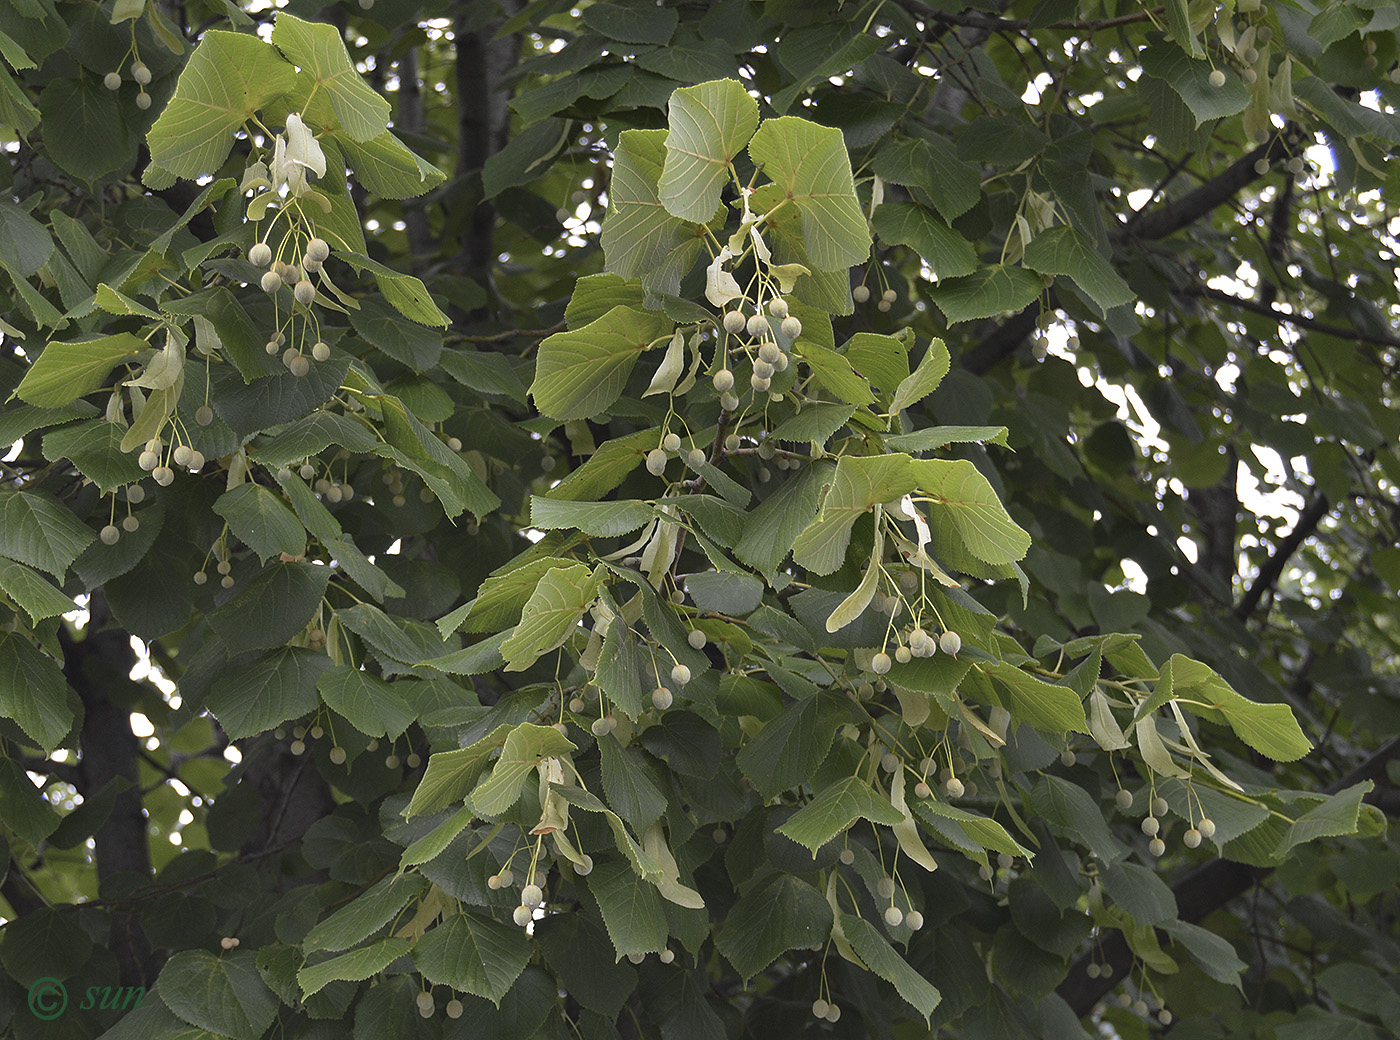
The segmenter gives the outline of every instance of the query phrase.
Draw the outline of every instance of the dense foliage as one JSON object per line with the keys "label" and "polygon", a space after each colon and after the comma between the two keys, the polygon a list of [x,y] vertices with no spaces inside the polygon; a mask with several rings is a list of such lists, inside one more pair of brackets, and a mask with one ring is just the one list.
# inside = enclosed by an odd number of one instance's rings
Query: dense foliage
{"label": "dense foliage", "polygon": [[[1394,813],[1400,703],[1393,602],[1400,585],[1395,238],[1400,6],[1379,0],[923,3],[371,0],[340,6],[219,0],[14,0],[0,8],[0,336],[0,740],[0,1031],[18,1038],[338,1038],[851,1036],[1361,1038],[1400,1033]],[[121,987],[149,988],[138,1009],[82,999]]]}

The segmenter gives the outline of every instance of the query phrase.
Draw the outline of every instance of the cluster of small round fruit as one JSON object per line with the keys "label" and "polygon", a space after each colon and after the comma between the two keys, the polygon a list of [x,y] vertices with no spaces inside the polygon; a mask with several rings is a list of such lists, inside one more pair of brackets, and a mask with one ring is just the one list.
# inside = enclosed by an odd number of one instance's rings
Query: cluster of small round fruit
{"label": "cluster of small round fruit", "polygon": [[896,646],[893,656],[883,650],[876,653],[870,658],[870,670],[879,676],[889,672],[894,662],[907,663],[914,657],[925,658],[932,657],[940,651],[955,657],[963,647],[960,634],[948,629],[936,637],[917,625],[907,634],[907,643],[901,643]]}
{"label": "cluster of small round fruit", "polygon": [[[167,486],[174,481],[174,469],[162,460],[162,452],[165,445],[158,436],[148,441],[138,458],[140,468],[150,473],[157,483],[162,486]],[[169,460],[191,472],[198,472],[203,466],[206,460],[202,453],[187,443],[179,443],[169,454]]]}
{"label": "cluster of small round fruit", "polygon": [[[876,885],[876,893],[879,898],[890,901],[882,916],[887,926],[893,929],[905,924],[913,931],[919,931],[924,923],[923,914],[917,910],[910,910],[907,914],[893,902],[896,890],[896,884],[893,878],[887,876],[879,879]],[[850,849],[843,849],[841,858],[843,863],[853,862],[854,856]]]}
{"label": "cluster of small round fruit", "polygon": [[[138,84],[138,94],[136,100],[137,107],[143,110],[150,109],[152,102],[152,97],[145,89],[152,79],[152,74],[150,70],[138,57],[130,67],[131,78]],[[115,70],[106,74],[103,79],[104,86],[111,91],[115,91],[121,88],[123,80],[120,72]]]}
{"label": "cluster of small round fruit", "polygon": [[[802,334],[802,324],[796,316],[790,315],[788,303],[779,296],[768,301],[766,316],[761,309],[747,316],[741,308],[726,311],[721,323],[724,331],[739,340],[739,347],[752,363],[750,386],[755,393],[769,393],[774,375],[787,369],[790,359],[775,340],[773,321],[778,322],[777,329],[790,343]],[[735,377],[728,363],[728,344],[726,340],[723,366],[712,375],[712,384],[721,395],[721,405],[727,412],[738,409],[739,397],[734,393]]]}
{"label": "cluster of small round fruit", "polygon": [[[436,1010],[436,1003],[430,988],[419,993],[416,999],[416,1006],[421,1017],[426,1019],[432,1017]],[[444,1004],[444,1011],[447,1017],[454,1020],[460,1018],[464,1012],[464,1006],[460,999],[454,996]],[[367,8],[372,5],[372,0],[361,0],[361,6]]]}
{"label": "cluster of small round fruit", "polygon": [[[392,497],[392,504],[398,507],[403,507],[406,503],[404,477],[403,471],[396,467],[391,467],[384,472],[381,479],[388,489]],[[420,492],[420,497],[425,501],[431,501],[431,491],[425,486]]]}
{"label": "cluster of small round fruit", "polygon": [[[220,585],[224,588],[231,588],[235,583],[234,579],[231,574],[232,564],[227,552],[227,548],[222,536],[215,542],[211,550],[217,558],[216,571],[221,577]],[[193,576],[193,580],[196,585],[204,585],[208,579],[208,573],[202,567]]]}
{"label": "cluster of small round fruit", "polygon": [[[1162,1026],[1170,1026],[1175,1016],[1160,1001],[1156,995],[1148,993],[1140,994],[1136,999],[1129,993],[1125,991],[1117,994],[1116,1001],[1119,1006],[1129,1010],[1142,1017],[1148,1017],[1151,1013],[1154,1004],[1158,1006],[1155,1017]],[[1103,977],[1110,977],[1112,969],[1107,965],[1102,965]]]}
{"label": "cluster of small round fruit", "polygon": [[[680,453],[682,448],[682,438],[674,432],[668,432],[663,436],[660,446],[650,451],[646,456],[645,465],[649,473],[655,476],[663,476],[669,457]],[[699,470],[708,460],[705,451],[692,443],[692,447],[685,453],[686,465],[695,470]]]}
{"label": "cluster of small round fruit", "polygon": [[[261,277],[259,284],[266,293],[275,294],[285,285],[291,287],[295,302],[309,313],[318,293],[310,277],[319,271],[331,254],[327,241],[315,236],[306,243],[299,263],[289,263],[274,255],[270,246],[264,241],[257,242],[248,251],[247,258],[255,267],[269,268]],[[265,348],[269,356],[281,352],[284,365],[296,376],[304,376],[309,372],[310,363],[299,346],[287,346],[285,333],[280,332],[266,343]],[[312,358],[319,362],[328,360],[331,353],[329,345],[318,337],[309,351]]]}
{"label": "cluster of small round fruit", "polygon": [[[891,288],[887,288],[882,292],[880,300],[876,303],[877,309],[883,313],[888,313],[898,298],[897,292]],[[862,284],[855,287],[852,291],[852,297],[856,303],[864,304],[873,296],[868,286]]]}
{"label": "cluster of small round fruit", "polygon": [[[99,534],[99,539],[107,546],[115,545],[119,540],[122,532],[132,533],[139,529],[140,522],[137,516],[129,512],[120,522],[120,528],[114,523],[110,523],[102,528]],[[132,484],[126,488],[126,499],[129,505],[135,505],[144,501],[146,491],[140,484]]]}
{"label": "cluster of small round fruit", "polygon": [[[355,493],[353,486],[348,483],[338,483],[326,477],[315,478],[316,468],[309,460],[302,463],[295,472],[305,481],[313,481],[312,488],[314,492],[333,504],[353,500]],[[276,477],[279,483],[284,483],[292,478],[292,471],[290,467],[283,466],[277,470]]]}
{"label": "cluster of small round fruit", "polygon": [[236,937],[225,936],[220,939],[220,948],[226,951],[231,951],[237,948],[240,944],[240,940]]}
{"label": "cluster of small round fruit", "polygon": [[[671,964],[675,959],[675,953],[668,946],[657,953],[657,959],[663,964]],[[634,965],[641,965],[645,960],[647,955],[640,953],[631,953],[626,955],[629,962]]]}
{"label": "cluster of small round fruit", "polygon": [[839,1006],[822,998],[817,998],[811,1005],[812,1014],[819,1020],[823,1020],[835,1024],[841,1017],[841,1010]]}
{"label": "cluster of small round fruit", "polygon": [[[602,737],[614,731],[618,724],[615,715],[610,713],[597,717],[590,725],[590,730],[595,737]],[[668,710],[674,702],[674,695],[670,689],[658,684],[652,691],[650,697],[653,706],[660,711]],[[677,662],[672,668],[670,674],[671,682],[676,686],[683,686],[690,681],[692,673],[690,667]],[[568,702],[568,709],[575,714],[581,714],[587,707],[584,696],[576,695]],[[704,648],[704,633],[693,629],[689,640],[690,644],[697,649]],[[589,686],[580,693],[589,694],[594,688]],[[696,636],[700,637],[699,646],[696,645]]]}
{"label": "cluster of small round fruit", "polygon": [[[1151,839],[1148,847],[1152,855],[1160,857],[1166,850],[1165,840],[1160,836],[1161,818],[1169,812],[1167,800],[1159,796],[1152,796],[1149,806],[1149,814],[1141,821],[1140,830]],[[1212,838],[1216,832],[1216,825],[1212,819],[1204,816],[1181,835],[1183,843],[1189,849],[1198,848],[1204,839]],[[1114,797],[1119,810],[1128,812],[1134,804],[1134,795],[1125,789],[1119,789]]]}

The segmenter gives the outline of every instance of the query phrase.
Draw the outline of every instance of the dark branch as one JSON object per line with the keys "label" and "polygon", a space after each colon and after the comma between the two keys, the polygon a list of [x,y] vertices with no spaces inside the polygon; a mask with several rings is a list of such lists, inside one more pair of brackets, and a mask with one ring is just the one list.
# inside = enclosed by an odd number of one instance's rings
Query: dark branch
{"label": "dark branch", "polygon": [[1201,286],[1173,290],[1178,294],[1209,299],[1244,310],[1264,315],[1278,322],[1355,342],[1388,347],[1400,347],[1400,338],[1373,333],[1331,324],[1298,314],[1279,310],[1269,304],[1239,297],[1217,289]]}
{"label": "dark branch", "polygon": [[[1012,32],[1023,31],[1030,28],[1029,19],[1009,19],[969,10],[958,12],[934,9],[918,0],[896,0],[899,6],[916,17],[932,23],[981,29],[993,32]],[[1090,20],[1063,19],[1045,27],[1052,29],[1092,33],[1148,21],[1164,9],[1158,6],[1150,11],[1145,10],[1115,17]]]}
{"label": "dark branch", "polygon": [[1254,581],[1234,609],[1235,616],[1244,621],[1253,614],[1266,592],[1272,589],[1291,556],[1314,531],[1330,510],[1330,503],[1325,495],[1318,493],[1299,516],[1289,535],[1280,542],[1273,553],[1261,568]]}
{"label": "dark branch", "polygon": [[1248,185],[1262,176],[1254,166],[1261,158],[1271,163],[1289,156],[1283,135],[1279,134],[1239,159],[1213,178],[1191,192],[1158,209],[1140,211],[1127,224],[1124,235],[1131,239],[1155,241],[1166,237],[1193,224],[1203,216],[1227,202]]}

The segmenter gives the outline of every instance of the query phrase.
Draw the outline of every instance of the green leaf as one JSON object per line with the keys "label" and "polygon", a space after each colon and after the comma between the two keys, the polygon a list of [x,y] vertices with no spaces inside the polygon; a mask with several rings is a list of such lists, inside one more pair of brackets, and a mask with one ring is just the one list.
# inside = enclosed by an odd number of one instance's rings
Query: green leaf
{"label": "green leaf", "polygon": [[118,334],[74,343],[50,342],[30,367],[16,390],[17,397],[33,405],[50,408],[65,405],[101,387],[111,370],[120,362],[147,348],[145,341],[129,333]]}
{"label": "green leaf", "polygon": [[27,614],[34,625],[47,618],[57,616],[77,609],[77,605],[49,581],[25,565],[0,556],[0,588],[10,600]]}
{"label": "green leaf", "polygon": [[614,737],[603,737],[598,740],[604,789],[612,807],[637,833],[641,833],[661,816],[667,806],[666,794],[655,783],[651,766],[641,751],[633,747],[622,747]]}
{"label": "green leaf", "polygon": [[0,760],[0,816],[10,831],[37,847],[59,826],[61,819],[51,806],[47,799],[28,777],[17,761],[7,758]]}
{"label": "green leaf", "polygon": [[66,458],[105,495],[111,494],[124,485],[137,483],[146,476],[133,454],[122,451],[120,446],[125,432],[124,428],[106,420],[93,420],[86,422],[70,424],[46,433],[43,439],[44,458],[54,461]]}
{"label": "green leaf", "polygon": [[511,730],[506,738],[499,757],[494,764],[489,775],[478,783],[472,792],[470,802],[480,816],[496,817],[508,809],[520,798],[522,785],[529,773],[537,767],[542,759],[576,750],[576,745],[552,727],[523,723]]}
{"label": "green leaf", "polygon": [[[903,451],[916,452],[935,450],[957,443],[989,443],[1007,447],[1008,428],[1003,426],[935,426],[911,433],[885,437],[886,445]],[[919,377],[916,369],[913,379]]]}
{"label": "green leaf", "polygon": [[73,979],[81,970],[93,952],[94,942],[77,922],[76,915],[62,912],[58,909],[41,906],[6,922],[5,943],[0,946],[0,962],[19,985],[33,987],[41,978],[49,982]]}
{"label": "green leaf", "polygon": [[661,866],[652,859],[630,834],[622,820],[595,796],[579,788],[554,784],[550,787],[572,806],[591,812],[599,813],[603,816],[611,831],[618,849],[624,854],[628,864],[637,877],[654,884],[660,881],[664,874]]}
{"label": "green leaf", "polygon": [[[719,209],[721,190],[728,178],[731,161],[745,148],[759,123],[757,103],[736,79],[711,81],[676,90],[669,99],[665,162],[658,184],[658,198],[671,215],[697,223],[707,223]],[[597,10],[596,4],[586,10]]]}
{"label": "green leaf", "polygon": [[413,950],[414,965],[431,982],[487,999],[497,1006],[531,959],[534,946],[522,930],[509,927],[483,915],[469,911],[448,917],[443,923],[427,932]]}
{"label": "green leaf", "polygon": [[981,196],[981,174],[976,166],[959,157],[953,145],[939,137],[930,140],[908,139],[891,141],[880,149],[872,164],[873,171],[885,181],[924,190],[946,222],[951,222],[973,207]]}
{"label": "green leaf", "polygon": [[509,725],[503,724],[498,726],[489,734],[469,746],[431,755],[424,774],[403,814],[408,817],[431,813],[461,803],[490,763],[491,755],[504,745],[511,730]]}
{"label": "green leaf", "polygon": [[531,525],[541,530],[567,529],[572,528],[593,537],[616,537],[638,529],[654,518],[655,512],[649,504],[634,500],[599,502],[574,502],[535,495],[531,499]]}
{"label": "green leaf", "polygon": [[1110,864],[1101,874],[1105,892],[1139,925],[1161,925],[1178,917],[1178,907],[1174,893],[1155,870],[1127,861]]}
{"label": "green leaf", "polygon": [[360,943],[388,923],[412,900],[420,896],[427,888],[427,880],[418,874],[402,874],[386,877],[315,926],[306,936],[302,943],[303,951],[341,951]]}
{"label": "green leaf", "polygon": [[1217,981],[1240,988],[1239,974],[1248,966],[1238,956],[1234,948],[1227,940],[1204,928],[1188,922],[1176,920],[1164,922],[1161,926],[1171,937],[1174,944],[1178,943],[1183,946],[1205,973]]}
{"label": "green leaf", "polygon": [[765,175],[772,180],[801,215],[803,240],[813,267],[825,270],[844,269],[863,262],[870,254],[870,233],[855,193],[849,157],[840,131],[796,117],[785,116],[766,121],[749,142],[749,153],[754,163],[763,165]]}
{"label": "green leaf", "polygon": [[352,724],[359,731],[369,737],[385,737],[394,741],[418,716],[391,683],[362,669],[343,665],[337,665],[319,676],[317,687],[323,701]]}
{"label": "green leaf", "polygon": [[888,800],[859,778],[848,776],[823,790],[776,830],[812,851],[814,860],[818,849],[861,818],[889,826],[902,822],[903,816]]}
{"label": "green leaf", "polygon": [[686,590],[699,610],[741,617],[750,613],[758,607],[762,599],[764,587],[760,581],[746,574],[712,571],[706,571],[690,575],[685,581]]}
{"label": "green leaf", "polygon": [[562,645],[577,628],[579,620],[596,595],[597,582],[587,566],[575,563],[547,571],[540,579],[523,610],[520,622],[511,635],[501,646],[506,671],[519,671],[528,667],[544,654]]}
{"label": "green leaf", "polygon": [[604,929],[597,919],[576,914],[552,914],[534,924],[534,937],[540,945],[545,962],[557,977],[560,986],[584,1007],[610,1020],[616,1017],[627,1000],[637,989],[637,973],[628,963],[609,962],[596,953],[609,941]]}
{"label": "green leaf", "polygon": [[284,645],[304,629],[318,611],[331,574],[331,568],[307,563],[272,563],[241,588],[233,599],[208,615],[209,624],[231,652],[272,648]]}
{"label": "green leaf", "polygon": [[610,862],[597,865],[586,879],[588,889],[596,899],[618,960],[625,956],[658,953],[665,948],[668,931],[666,912],[661,898],[655,886],[641,878],[623,862]]}
{"label": "green leaf", "polygon": [[662,130],[622,130],[614,156],[608,208],[601,228],[606,270],[626,278],[640,278],[649,291],[678,296],[682,277],[689,271],[701,249],[701,229],[670,214],[661,202],[659,183],[665,163],[667,132]]}
{"label": "green leaf", "polygon": [[0,554],[61,578],[72,563],[86,547],[97,540],[93,531],[78,521],[70,511],[44,492],[0,490]]}
{"label": "green leaf", "polygon": [[[48,260],[54,250],[53,239],[45,227],[7,197],[0,201],[0,263],[17,280],[32,277]],[[30,403],[42,404],[47,403],[39,401]]]}
{"label": "green leaf", "polygon": [[1353,785],[1340,792],[1329,796],[1294,820],[1288,829],[1286,836],[1274,850],[1273,856],[1282,863],[1290,851],[1298,845],[1325,837],[1356,835],[1358,826],[1363,797],[1374,789],[1374,782],[1368,780]]}
{"label": "green leaf", "polygon": [[27,137],[40,122],[40,113],[21,88],[17,80],[4,69],[0,67],[0,126],[12,127],[22,136]]}
{"label": "green leaf", "polygon": [[335,981],[361,981],[385,969],[390,964],[409,951],[413,944],[408,939],[389,937],[378,941],[368,946],[319,963],[306,965],[297,972],[297,979],[305,1000]]}
{"label": "green leaf", "polygon": [[742,895],[737,904],[729,910],[715,938],[715,945],[744,980],[752,979],[788,950],[805,950],[825,941],[830,934],[833,917],[831,908],[819,890],[792,875],[779,873],[771,875]]}
{"label": "green leaf", "polygon": [[118,94],[105,89],[95,78],[83,77],[77,79],[56,79],[45,88],[39,97],[38,108],[41,115],[46,152],[61,169],[79,179],[94,182],[116,172],[133,159],[134,147]]}
{"label": "green leaf", "polygon": [[226,520],[232,533],[256,552],[263,561],[282,553],[296,557],[306,552],[306,531],[294,513],[280,497],[266,487],[251,482],[242,484],[225,493],[213,505],[213,510]]}
{"label": "green leaf", "polygon": [[619,305],[583,328],[552,334],[540,344],[535,377],[529,390],[539,411],[556,419],[580,419],[593,418],[605,412],[618,398],[637,359],[650,344],[672,330],[671,322],[662,314]]}
{"label": "green leaf", "polygon": [[571,121],[551,118],[543,120],[527,127],[514,135],[504,148],[488,157],[482,170],[482,185],[486,198],[492,199],[508,188],[521,186],[550,170],[552,158],[570,141],[573,125]]}
{"label": "green leaf", "polygon": [[978,559],[990,564],[1007,564],[1023,559],[1030,545],[1030,536],[1010,518],[987,479],[967,460],[914,460],[909,465],[919,488],[934,500],[928,505],[930,526],[938,528],[945,524],[956,533],[965,549]]}
{"label": "green leaf", "polygon": [[174,954],[164,965],[156,984],[161,999],[179,1017],[190,1024],[235,1040],[259,1040],[275,1016],[279,1002],[257,973],[254,953],[226,953],[219,958],[204,950],[184,950]]}
{"label": "green leaf", "polygon": [[784,420],[768,433],[768,439],[803,443],[814,442],[823,444],[849,421],[856,409],[854,405],[816,403],[804,405],[800,411]]}
{"label": "green leaf", "polygon": [[446,178],[445,173],[410,150],[393,134],[387,130],[368,141],[360,142],[345,136],[337,136],[337,141],[343,149],[357,181],[373,194],[383,199],[406,199],[421,196],[441,184]]}
{"label": "green leaf", "polygon": [[1257,751],[1276,761],[1289,762],[1303,757],[1312,747],[1287,704],[1262,704],[1251,701],[1238,694],[1223,678],[1205,665],[1180,655],[1174,655],[1169,663],[1172,669],[1174,694],[1188,710],[1209,718],[1211,711],[1219,712],[1241,740]]}
{"label": "green leaf", "polygon": [[629,719],[636,720],[650,703],[648,694],[652,688],[646,668],[650,659],[627,624],[617,620],[608,627],[594,676],[599,688],[606,695],[614,707],[624,713]]}
{"label": "green leaf", "polygon": [[1088,725],[1083,706],[1078,694],[1072,688],[1045,683],[1019,668],[1006,662],[996,662],[982,667],[983,672],[995,679],[1006,693],[1010,712],[1017,721],[1047,732],[1061,734],[1073,731],[1088,734]]}
{"label": "green leaf", "polygon": [[1169,37],[1175,41],[1182,50],[1194,58],[1203,58],[1205,52],[1191,25],[1191,17],[1186,0],[1167,0],[1164,11],[1164,16]]}
{"label": "green leaf", "polygon": [[793,102],[817,81],[845,75],[880,49],[880,41],[867,31],[850,30],[833,33],[828,25],[816,24],[784,31],[776,49],[780,62],[791,74],[794,82],[773,94],[772,104],[775,111],[785,114],[792,106]]}
{"label": "green leaf", "polygon": [[942,801],[922,799],[915,802],[913,808],[926,821],[932,822],[935,816],[955,822],[971,842],[985,849],[1015,857],[1032,858],[1033,853],[1016,841],[1002,825],[989,817],[967,811]]}
{"label": "green leaf", "polygon": [[447,327],[451,320],[436,305],[423,282],[416,277],[396,271],[359,252],[343,250],[336,255],[361,272],[368,271],[374,275],[379,288],[388,302],[403,315],[420,324],[436,328]]}
{"label": "green leaf", "polygon": [[282,723],[314,711],[318,702],[316,684],[321,674],[332,666],[331,661],[323,654],[298,647],[285,647],[253,663],[233,668],[223,673],[210,688],[206,704],[231,739],[254,736],[267,731]]}
{"label": "green leaf", "polygon": [[1081,233],[1069,226],[1059,226],[1039,233],[1026,248],[1023,263],[1028,267],[1042,274],[1070,277],[1093,301],[1103,314],[1113,307],[1126,305],[1137,299],[1136,295],[1107,259]]}
{"label": "green leaf", "polygon": [[856,372],[882,393],[891,393],[910,373],[908,358],[909,350],[904,341],[893,336],[857,331],[842,347],[842,354],[850,363]]}
{"label": "green leaf", "polygon": [[865,964],[873,973],[891,983],[900,997],[918,1012],[927,1022],[941,1000],[940,992],[903,959],[872,924],[858,916],[841,913],[841,926],[849,943]]}
{"label": "green leaf", "polygon": [[437,366],[443,347],[443,335],[406,321],[385,303],[373,296],[360,301],[360,309],[350,312],[349,319],[352,326],[365,340],[404,365],[418,372],[425,372]]}
{"label": "green leaf", "polygon": [[901,202],[887,203],[876,208],[872,222],[875,232],[886,243],[908,246],[916,250],[937,279],[953,278],[971,274],[978,268],[978,258],[973,244],[938,218],[916,203]]}
{"label": "green leaf", "polygon": [[266,41],[249,34],[212,30],[205,33],[181,74],[175,92],[146,137],[153,164],[173,176],[191,179],[218,171],[233,145],[233,134],[260,109],[296,88],[296,72]]}
{"label": "green leaf", "polygon": [[428,863],[435,859],[449,847],[461,832],[469,827],[475,819],[475,814],[469,807],[463,806],[445,821],[406,847],[400,859],[400,870]]}
{"label": "green leaf", "polygon": [[58,663],[37,649],[16,632],[0,633],[0,715],[12,719],[47,754],[51,754],[73,728],[76,718],[69,704],[70,690]]}
{"label": "green leaf", "polygon": [[445,647],[438,634],[427,626],[417,622],[392,618],[377,607],[363,603],[337,611],[336,616],[341,624],[364,640],[383,658],[412,665],[440,656]]}
{"label": "green leaf", "polygon": [[1160,41],[1145,48],[1137,55],[1144,72],[1167,82],[1192,112],[1198,126],[1212,120],[1235,115],[1245,110],[1249,103],[1250,90],[1236,74],[1226,71],[1226,83],[1217,89],[1208,79],[1214,68],[1210,62],[1192,59],[1178,47]]}
{"label": "green leaf", "polygon": [[[497,631],[511,627],[518,623],[523,609],[543,575],[553,569],[570,565],[574,560],[553,556],[541,556],[515,566],[507,565],[484,580],[477,591],[476,598],[467,604],[468,608],[452,628],[458,627],[467,632]],[[444,637],[453,629],[443,629],[446,618],[438,626]]]}
{"label": "green leaf", "polygon": [[390,598],[402,598],[406,591],[393,581],[364,554],[348,537],[342,538],[322,538],[323,546],[333,557],[340,568],[377,601],[381,602]]}
{"label": "green leaf", "polygon": [[569,329],[578,329],[602,317],[617,306],[627,306],[639,311],[644,307],[645,294],[639,279],[625,279],[616,274],[601,273],[582,276],[576,283],[565,311],[565,321]]}
{"label": "green leaf", "polygon": [[1307,32],[1324,50],[1362,28],[1367,24],[1371,16],[1362,9],[1361,5],[1348,3],[1335,3],[1325,5],[1313,17],[1308,26]]}
{"label": "green leaf", "polygon": [[744,774],[753,782],[765,800],[770,800],[779,794],[808,781],[829,752],[837,727],[847,720],[847,707],[837,698],[820,694],[787,706],[781,715],[764,725],[763,729],[738,752],[735,761]]}
{"label": "green leaf", "polygon": [[928,295],[944,314],[949,324],[987,318],[1020,311],[1035,301],[1043,289],[1042,280],[1027,268],[1004,265],[987,266],[965,277],[947,280],[928,290]]}
{"label": "green leaf", "polygon": [[329,96],[332,109],[341,126],[354,141],[365,142],[379,137],[386,130],[391,113],[390,104],[361,77],[350,59],[341,30],[329,23],[303,21],[285,12],[279,12],[271,38],[272,42],[300,72],[301,81],[297,86],[311,94],[323,93]]}
{"label": "green leaf", "polygon": [[1085,846],[1105,864],[1115,862],[1123,857],[1127,851],[1111,833],[1096,802],[1082,787],[1062,778],[1048,774],[1043,776],[1032,792],[1032,801],[1040,815]]}
{"label": "green leaf", "polygon": [[669,42],[678,22],[678,13],[673,9],[647,5],[598,2],[589,5],[582,13],[583,24],[611,39],[629,43],[662,45]]}
{"label": "green leaf", "polygon": [[850,361],[833,350],[807,342],[795,344],[795,349],[811,370],[818,383],[842,400],[854,405],[867,405],[874,402],[874,396],[866,379],[854,371]]}
{"label": "green leaf", "polygon": [[[928,348],[915,370],[896,387],[890,405],[890,414],[895,415],[917,403],[935,391],[949,371],[951,362],[948,350],[942,339],[934,337],[930,342]],[[898,438],[886,438],[887,446],[902,447],[893,443]]]}
{"label": "green leaf", "polygon": [[737,557],[764,575],[772,575],[792,549],[795,539],[816,517],[820,505],[822,492],[832,479],[833,471],[829,466],[817,464],[806,468],[794,478],[790,478],[753,512],[742,536],[734,548]]}
{"label": "green leaf", "polygon": [[858,518],[878,504],[900,498],[914,489],[916,482],[909,457],[903,454],[865,457],[843,456],[838,462],[835,475],[818,517],[797,538],[793,546],[793,561],[819,574],[829,574],[839,568],[844,561],[853,526]]}

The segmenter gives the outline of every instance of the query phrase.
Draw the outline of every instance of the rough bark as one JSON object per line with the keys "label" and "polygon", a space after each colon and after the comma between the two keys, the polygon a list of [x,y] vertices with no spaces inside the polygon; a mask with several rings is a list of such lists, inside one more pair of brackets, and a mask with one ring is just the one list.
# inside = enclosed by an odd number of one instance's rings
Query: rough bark
{"label": "rough bark", "polygon": [[[132,875],[144,881],[151,876],[146,817],[140,786],[138,741],[130,726],[130,710],[111,695],[126,682],[136,659],[128,632],[112,624],[105,600],[99,591],[89,599],[90,619],[83,639],[74,638],[62,627],[58,633],[64,652],[64,675],[83,703],[84,717],[79,737],[80,755],[76,787],[85,800],[96,798],[109,784],[126,785],[116,796],[111,812],[93,835],[95,864],[100,885],[120,875]],[[122,985],[151,986],[159,969],[159,959],[154,955],[136,914],[118,911],[111,916],[110,947],[117,959]]]}

